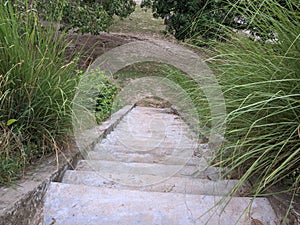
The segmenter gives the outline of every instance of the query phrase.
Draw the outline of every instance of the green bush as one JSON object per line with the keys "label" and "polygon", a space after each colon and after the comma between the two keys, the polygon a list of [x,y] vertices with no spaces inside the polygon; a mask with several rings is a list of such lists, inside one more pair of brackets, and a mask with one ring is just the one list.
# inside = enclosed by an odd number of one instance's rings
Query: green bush
{"label": "green bush", "polygon": [[67,135],[70,134],[72,122],[72,102],[77,82],[77,76],[73,72],[76,65],[76,61],[68,62],[64,56],[64,52],[67,44],[64,40],[65,35],[50,27],[44,28],[40,25],[37,13],[26,4],[23,12],[16,13],[11,5],[8,1],[1,0],[0,3],[0,162],[0,185],[10,182],[20,176],[25,166],[34,160],[52,152],[58,151],[59,144],[66,140]]}
{"label": "green bush", "polygon": [[[196,0],[169,0],[165,1],[157,0],[143,0],[141,6],[145,8],[151,8],[154,17],[159,18],[157,17],[165,18],[169,15],[169,19],[167,22],[167,31],[174,35],[176,39],[183,40],[190,38],[193,38],[194,43],[201,45],[211,39],[223,40],[227,38],[224,26],[236,29],[247,29],[254,35],[266,36],[267,39],[273,34],[268,28],[269,33],[265,30],[261,30],[259,26],[253,26],[253,15],[250,8],[257,7],[261,13],[262,12],[266,13],[276,19],[277,18],[276,14],[272,15],[267,12],[271,12],[269,8],[265,6],[264,1],[254,0],[206,0],[202,1]],[[271,1],[280,4],[281,7],[290,8],[292,7],[289,1],[281,0]],[[296,11],[295,6],[292,10]],[[294,0],[295,4],[298,0]]]}
{"label": "green bush", "polygon": [[56,21],[61,23],[63,29],[75,31],[81,33],[87,33],[98,34],[102,31],[107,31],[108,27],[113,24],[113,16],[117,16],[121,18],[124,18],[130,15],[134,11],[136,3],[132,0],[102,0],[100,1],[94,0],[40,0],[35,0],[37,10],[42,18],[49,21]]}
{"label": "green bush", "polygon": [[103,81],[98,85],[98,89],[99,89],[98,93],[96,100],[96,119],[98,123],[101,122],[109,117],[111,114],[114,101],[114,99],[117,93],[117,87],[110,82],[108,78],[104,77],[103,76]]}
{"label": "green bush", "polygon": [[262,5],[248,5],[242,10],[252,16],[252,25],[268,35],[270,30],[276,38],[262,42],[249,39],[246,35],[231,33],[231,38],[225,43],[217,45],[218,55],[212,61],[218,71],[222,74],[219,78],[223,87],[228,113],[227,123],[226,142],[216,158],[219,164],[241,172],[240,177],[242,181],[252,181],[254,188],[253,194],[258,195],[263,193],[276,184],[283,184],[287,191],[299,192],[300,170],[299,166],[300,156],[300,78],[300,40],[300,24],[299,5],[297,1],[289,0],[285,2],[289,7],[283,7],[276,1],[264,1]]}
{"label": "green bush", "polygon": [[153,16],[157,18],[159,17],[164,18],[169,14],[169,20],[167,23],[167,30],[174,35],[176,39],[183,40],[192,37],[196,35],[200,35],[205,38],[210,38],[219,36],[221,32],[221,28],[219,24],[229,25],[232,26],[237,25],[234,19],[237,16],[235,11],[229,10],[230,3],[234,3],[239,0],[222,1],[216,0],[208,0],[204,1],[194,0],[167,1],[153,0],[143,0],[141,7],[152,8]]}
{"label": "green bush", "polygon": [[106,119],[114,112],[119,109],[118,101],[115,101],[115,97],[117,93],[118,89],[103,72],[97,69],[90,69],[92,70],[78,72],[80,75],[80,82],[77,88],[77,92],[74,101],[74,124],[76,127],[77,132],[81,132],[92,127],[96,123],[100,123]]}

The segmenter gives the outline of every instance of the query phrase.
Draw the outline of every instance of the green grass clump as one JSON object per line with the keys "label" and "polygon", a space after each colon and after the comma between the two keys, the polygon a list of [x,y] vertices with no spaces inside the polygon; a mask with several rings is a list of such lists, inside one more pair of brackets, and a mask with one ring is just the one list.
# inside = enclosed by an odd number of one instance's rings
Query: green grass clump
{"label": "green grass clump", "polygon": [[41,27],[38,16],[35,10],[26,5],[26,9],[21,12],[16,12],[9,2],[0,0],[0,5],[0,163],[0,185],[9,183],[21,176],[26,165],[48,153],[58,150],[59,143],[64,142],[71,129],[72,100],[74,95],[77,82],[77,77],[73,72],[76,65],[75,61],[68,62],[64,56],[64,52],[67,44],[64,40],[64,35],[51,27]]}
{"label": "green grass clump", "polygon": [[[217,158],[220,165],[228,167],[232,170],[240,171],[240,177],[242,181],[253,181],[253,195],[264,194],[268,189],[276,184],[282,184],[287,191],[292,191],[299,194],[300,168],[300,58],[300,21],[299,6],[295,1],[289,0],[285,9],[275,1],[268,1],[255,5],[250,3],[242,8],[235,8],[246,14],[247,18],[251,18],[251,26],[256,27],[260,32],[265,31],[267,37],[274,37],[266,41],[261,39],[253,40],[242,34],[230,33],[231,39],[217,46],[218,56],[212,60],[216,69],[222,74],[219,78],[223,89],[228,111],[226,141]],[[261,12],[261,8],[268,9]]]}

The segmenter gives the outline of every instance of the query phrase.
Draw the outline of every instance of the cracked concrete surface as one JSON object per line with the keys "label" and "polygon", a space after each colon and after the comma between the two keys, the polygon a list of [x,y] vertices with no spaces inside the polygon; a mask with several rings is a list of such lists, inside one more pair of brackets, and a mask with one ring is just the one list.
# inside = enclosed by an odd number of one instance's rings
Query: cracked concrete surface
{"label": "cracked concrete surface", "polygon": [[86,157],[78,163],[75,170],[67,170],[61,183],[52,182],[46,196],[45,204],[43,209],[44,213],[42,224],[48,225],[53,224],[129,224],[165,224],[169,225],[209,224],[214,225],[249,224],[254,221],[260,221],[265,225],[274,225],[279,223],[270,204],[266,198],[258,198],[254,199],[239,196],[247,186],[229,196],[227,195],[237,183],[237,180],[222,180],[220,176],[222,172],[219,168],[209,167],[207,153],[210,149],[204,143],[198,143],[197,138],[179,116],[168,112],[164,109],[142,107],[138,106],[132,109],[105,138],[90,151],[85,153]]}

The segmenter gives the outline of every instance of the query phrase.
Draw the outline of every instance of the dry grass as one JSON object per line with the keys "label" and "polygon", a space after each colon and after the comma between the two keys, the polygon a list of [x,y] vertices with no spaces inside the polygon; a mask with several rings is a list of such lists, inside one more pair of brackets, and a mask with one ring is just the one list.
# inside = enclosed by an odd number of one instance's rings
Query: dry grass
{"label": "dry grass", "polygon": [[163,34],[165,30],[165,26],[163,20],[164,19],[157,19],[153,18],[151,10],[146,11],[143,9],[138,5],[137,4],[135,12],[132,13],[129,18],[122,19],[122,20],[118,18],[115,18],[115,24],[110,27],[109,32],[133,33],[153,35],[161,35]]}

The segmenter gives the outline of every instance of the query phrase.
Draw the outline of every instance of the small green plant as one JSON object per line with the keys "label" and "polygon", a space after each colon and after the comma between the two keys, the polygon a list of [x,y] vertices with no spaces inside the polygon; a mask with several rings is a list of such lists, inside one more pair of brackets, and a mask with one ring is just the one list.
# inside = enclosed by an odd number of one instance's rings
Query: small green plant
{"label": "small green plant", "polygon": [[112,111],[117,110],[112,107],[118,107],[117,102],[114,102],[118,89],[116,85],[112,84],[107,76],[102,72],[98,70],[89,70],[85,72],[81,71],[78,71],[78,74],[80,74],[80,83],[77,89],[77,94],[74,102],[75,108],[77,107],[80,113],[96,117],[96,122],[99,123],[106,119],[111,115]]}
{"label": "small green plant", "polygon": [[67,45],[64,34],[59,32],[52,27],[42,27],[39,22],[39,18],[37,12],[26,3],[23,6],[25,10],[15,12],[14,8],[9,1],[0,0],[0,5],[0,162],[0,185],[9,183],[21,176],[25,167],[33,161],[47,154],[52,153],[58,150],[59,143],[67,140],[66,137],[71,133],[72,123],[72,101],[77,83],[77,75],[73,72],[76,65],[76,60],[71,61],[67,61],[64,52]]}
{"label": "small green plant", "polygon": [[116,96],[117,92],[117,87],[110,82],[108,78],[104,77],[102,83],[98,85],[99,93],[99,94],[96,99],[96,119],[98,123],[101,122],[109,117],[111,114],[114,101],[114,97]]}

